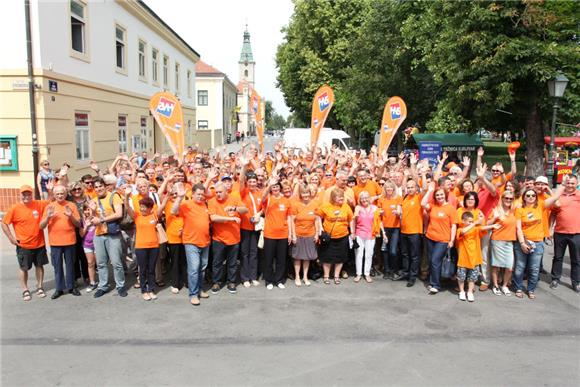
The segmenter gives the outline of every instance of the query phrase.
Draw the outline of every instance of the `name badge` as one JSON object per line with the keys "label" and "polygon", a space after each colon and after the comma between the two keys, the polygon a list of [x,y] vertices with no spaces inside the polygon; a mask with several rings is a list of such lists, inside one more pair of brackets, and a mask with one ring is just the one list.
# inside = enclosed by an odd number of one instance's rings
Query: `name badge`
{"label": "name badge", "polygon": [[150,224],[155,224],[156,223],[155,219],[151,219],[150,222]]}
{"label": "name badge", "polygon": [[279,210],[281,211],[285,211],[285,205],[283,204],[279,204]]}
{"label": "name badge", "polygon": [[445,215],[445,213],[443,212],[439,212],[438,215],[440,217],[444,217]]}
{"label": "name badge", "polygon": [[37,210],[33,210],[32,213],[32,214],[34,218],[38,218],[39,216],[39,212]]}

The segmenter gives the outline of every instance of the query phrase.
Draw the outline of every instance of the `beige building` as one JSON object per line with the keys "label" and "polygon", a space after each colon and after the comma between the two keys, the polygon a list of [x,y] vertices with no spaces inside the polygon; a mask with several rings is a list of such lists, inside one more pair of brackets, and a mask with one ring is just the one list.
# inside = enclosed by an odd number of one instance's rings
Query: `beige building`
{"label": "beige building", "polygon": [[209,137],[211,140],[211,149],[219,146],[226,142],[228,134],[232,140],[235,139],[237,91],[236,87],[224,73],[200,60],[196,64],[197,112],[196,110],[197,122],[197,138],[203,138]]}
{"label": "beige building", "polygon": [[52,2],[32,0],[30,8],[32,78],[34,86],[33,98],[36,115],[37,144],[33,144],[31,125],[31,108],[29,101],[27,62],[26,17],[23,2],[11,1],[3,4],[4,15],[9,15],[13,22],[0,24],[1,34],[12,38],[3,40],[4,52],[11,54],[0,57],[0,212],[18,197],[16,188],[23,184],[34,185],[33,151],[38,149],[38,160],[48,159],[54,169],[66,162],[71,164],[70,178],[75,179],[90,171],[89,162],[93,159],[103,167],[109,164],[119,152],[168,152],[169,148],[162,133],[149,113],[148,100],[155,92],[166,90],[178,96],[183,106],[186,143],[200,142],[202,146],[210,146],[212,141],[201,141],[195,138],[196,115],[195,98],[195,65],[200,55],[140,0],[127,0],[94,2],[83,0]]}

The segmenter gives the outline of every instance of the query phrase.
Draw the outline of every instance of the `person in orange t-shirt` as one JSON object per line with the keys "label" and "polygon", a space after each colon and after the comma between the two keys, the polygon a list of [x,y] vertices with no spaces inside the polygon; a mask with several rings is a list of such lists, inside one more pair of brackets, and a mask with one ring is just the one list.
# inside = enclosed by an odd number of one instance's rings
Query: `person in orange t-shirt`
{"label": "person in orange t-shirt", "polygon": [[[434,183],[430,183],[428,192],[423,198],[421,203],[423,207],[429,214],[429,222],[426,233],[428,248],[430,270],[429,281],[430,285],[429,290],[430,294],[435,294],[439,292],[441,288],[440,279],[442,261],[448,250],[454,245],[457,223],[457,217],[456,208],[447,202],[447,192],[442,188],[435,189]],[[429,197],[434,197],[434,204],[429,204]]]}
{"label": "person in orange t-shirt", "polygon": [[370,197],[371,203],[374,203],[379,198],[381,194],[381,190],[378,184],[374,181],[369,179],[368,174],[366,170],[361,170],[357,172],[357,184],[353,188],[355,202],[358,203],[358,199],[361,192],[365,191],[369,193]]}
{"label": "person in orange t-shirt", "polygon": [[159,252],[159,241],[157,233],[158,214],[154,212],[155,202],[148,196],[140,199],[138,203],[138,209],[133,209],[129,204],[129,197],[132,191],[131,187],[125,188],[125,204],[128,214],[134,219],[136,232],[135,233],[135,251],[139,273],[140,287],[143,299],[147,301],[158,298],[155,293],[155,267]]}
{"label": "person in orange t-shirt", "polygon": [[242,200],[248,212],[241,215],[241,222],[240,226],[241,230],[240,259],[240,277],[243,287],[258,286],[258,243],[260,232],[263,228],[263,218],[261,218],[262,208],[262,192],[258,187],[257,175],[252,171],[246,172],[246,168],[244,168],[240,177],[240,183],[242,186],[241,194]]}
{"label": "person in orange t-shirt", "polygon": [[[76,240],[76,227],[80,227],[80,216],[75,204],[66,200],[67,192],[66,186],[58,185],[54,187],[53,194],[56,200],[45,208],[40,226],[43,229],[48,227],[48,235],[51,248],[51,259],[55,274],[55,291],[51,297],[52,299],[56,299],[63,295],[65,290],[69,293],[75,296],[80,296],[80,292],[74,285],[75,280],[74,273],[74,260]],[[66,270],[66,274],[63,265],[63,257]]]}
{"label": "person in orange t-shirt", "polygon": [[403,268],[403,275],[407,277],[407,287],[413,287],[419,273],[421,245],[423,230],[423,209],[421,205],[422,196],[418,191],[418,186],[416,180],[410,180],[406,182],[406,194],[403,199],[401,205],[401,248],[402,262],[407,262],[409,267]]}
{"label": "person in orange t-shirt", "polygon": [[381,211],[381,215],[384,232],[383,239],[386,241],[387,249],[382,252],[383,257],[384,279],[398,280],[403,277],[400,272],[401,266],[401,258],[398,253],[399,245],[402,210],[402,199],[397,193],[397,189],[396,184],[390,180],[385,182],[383,189],[383,194],[378,201],[378,206]]}
{"label": "person in orange t-shirt", "polygon": [[[37,285],[37,290],[36,292],[39,297],[45,297],[46,295],[43,289],[44,270],[43,266],[48,263],[43,231],[39,227],[42,215],[48,203],[46,200],[33,200],[33,188],[27,184],[20,187],[20,193],[21,201],[10,207],[3,217],[1,225],[3,231],[12,245],[16,246],[16,252],[20,270],[18,275],[24,301],[30,301],[32,297],[28,288],[28,272],[34,263]],[[14,235],[9,226],[12,225],[14,230]]]}
{"label": "person in orange t-shirt", "polygon": [[182,287],[186,285],[187,279],[187,267],[184,248],[182,242],[182,234],[184,221],[181,216],[172,214],[171,210],[177,198],[177,189],[174,185],[170,190],[168,194],[164,196],[160,207],[163,208],[163,212],[165,216],[165,222],[167,238],[167,246],[169,262],[169,273],[171,292],[174,294],[178,294]]}
{"label": "person in orange t-shirt", "polygon": [[192,200],[183,201],[186,191],[183,183],[178,183],[174,186],[177,191],[177,198],[174,202],[170,212],[174,215],[179,215],[183,220],[182,242],[184,247],[187,263],[188,286],[190,303],[195,306],[200,304],[199,298],[207,298],[210,296],[200,288],[204,277],[208,262],[210,238],[210,224],[211,222],[205,200],[205,187],[201,184],[197,184],[192,187]]}
{"label": "person in orange t-shirt", "polygon": [[213,225],[212,246],[213,259],[212,266],[212,276],[213,284],[211,290],[214,295],[220,291],[224,267],[224,259],[226,260],[227,268],[227,274],[226,278],[228,291],[232,294],[236,293],[237,262],[239,249],[240,238],[240,215],[249,211],[238,197],[229,194],[226,184],[222,183],[215,184],[215,197],[208,201],[208,208],[211,221]]}

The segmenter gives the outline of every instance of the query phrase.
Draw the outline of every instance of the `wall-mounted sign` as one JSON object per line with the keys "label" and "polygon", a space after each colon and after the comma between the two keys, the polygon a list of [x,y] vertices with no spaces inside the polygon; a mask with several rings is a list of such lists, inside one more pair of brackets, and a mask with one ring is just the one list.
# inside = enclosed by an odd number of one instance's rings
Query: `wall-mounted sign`
{"label": "wall-mounted sign", "polygon": [[18,163],[17,140],[17,136],[0,136],[0,171],[18,171]]}
{"label": "wall-mounted sign", "polygon": [[52,80],[48,80],[49,90],[51,92],[58,92],[58,85],[57,81]]}
{"label": "wall-mounted sign", "polygon": [[28,89],[28,81],[26,80],[14,80],[12,84],[12,89],[15,90],[21,90]]}

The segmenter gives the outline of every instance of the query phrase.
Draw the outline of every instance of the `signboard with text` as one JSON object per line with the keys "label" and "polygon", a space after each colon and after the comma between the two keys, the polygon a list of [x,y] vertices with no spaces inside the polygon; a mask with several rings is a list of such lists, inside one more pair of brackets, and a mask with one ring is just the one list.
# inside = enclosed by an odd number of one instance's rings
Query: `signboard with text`
{"label": "signboard with text", "polygon": [[427,141],[423,142],[419,142],[418,146],[419,146],[419,160],[427,159],[432,166],[437,165],[437,160],[440,156],[442,152],[442,146],[441,142],[433,141]]}

